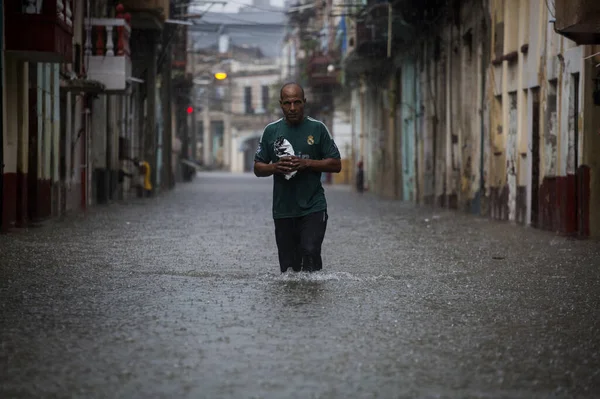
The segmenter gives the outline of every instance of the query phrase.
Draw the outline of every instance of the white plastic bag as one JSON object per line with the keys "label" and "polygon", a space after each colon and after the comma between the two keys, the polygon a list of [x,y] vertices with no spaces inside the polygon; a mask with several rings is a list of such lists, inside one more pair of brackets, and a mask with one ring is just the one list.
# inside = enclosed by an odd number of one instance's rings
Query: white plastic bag
{"label": "white plastic bag", "polygon": [[[287,156],[295,156],[294,150],[290,142],[281,136],[275,140],[274,145],[275,155],[280,159]],[[296,170],[285,175],[285,178],[288,180],[292,178],[297,172]]]}

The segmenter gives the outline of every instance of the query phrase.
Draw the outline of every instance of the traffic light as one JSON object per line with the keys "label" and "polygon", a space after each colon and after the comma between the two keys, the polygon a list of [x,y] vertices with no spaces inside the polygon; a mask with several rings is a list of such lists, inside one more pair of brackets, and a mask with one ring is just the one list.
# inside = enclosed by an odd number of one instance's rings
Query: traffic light
{"label": "traffic light", "polygon": [[194,110],[193,107],[189,106],[187,109],[187,113],[190,114],[192,114]]}

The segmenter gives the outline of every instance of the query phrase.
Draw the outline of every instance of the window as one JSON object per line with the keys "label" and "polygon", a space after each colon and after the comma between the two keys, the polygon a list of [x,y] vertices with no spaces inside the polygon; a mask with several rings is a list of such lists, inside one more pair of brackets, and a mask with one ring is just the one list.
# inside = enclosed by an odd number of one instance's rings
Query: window
{"label": "window", "polygon": [[244,97],[245,113],[247,114],[251,114],[253,113],[252,100],[252,89],[249,85],[244,88]]}

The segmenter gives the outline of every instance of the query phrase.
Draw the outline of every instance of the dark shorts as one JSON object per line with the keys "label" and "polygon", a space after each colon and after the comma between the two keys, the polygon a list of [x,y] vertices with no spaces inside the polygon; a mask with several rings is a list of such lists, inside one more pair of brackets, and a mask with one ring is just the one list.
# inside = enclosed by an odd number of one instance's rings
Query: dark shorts
{"label": "dark shorts", "polygon": [[291,218],[275,219],[275,233],[279,259],[280,267],[282,273],[291,268],[295,271],[316,271],[322,269],[321,247],[324,239],[328,217],[326,210],[299,217]]}

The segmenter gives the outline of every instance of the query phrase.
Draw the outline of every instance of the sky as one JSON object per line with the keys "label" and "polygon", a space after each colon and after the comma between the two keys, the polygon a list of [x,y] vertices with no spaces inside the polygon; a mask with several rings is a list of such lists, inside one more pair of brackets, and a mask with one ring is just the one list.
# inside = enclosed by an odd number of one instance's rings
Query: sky
{"label": "sky", "polygon": [[[236,13],[240,7],[244,5],[251,5],[253,0],[224,0],[227,1],[227,5],[218,4],[214,4],[210,9],[211,12],[229,12]],[[271,0],[270,3],[271,5],[281,7],[283,6],[283,0]],[[196,10],[200,11],[205,9],[208,7],[205,5],[201,6]],[[199,4],[203,0],[197,0]]]}

